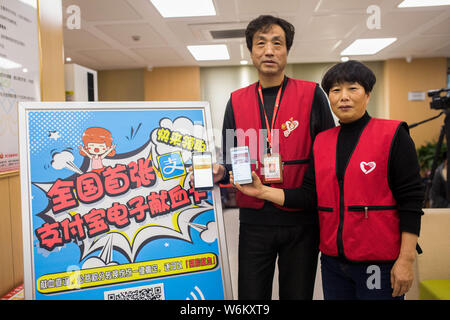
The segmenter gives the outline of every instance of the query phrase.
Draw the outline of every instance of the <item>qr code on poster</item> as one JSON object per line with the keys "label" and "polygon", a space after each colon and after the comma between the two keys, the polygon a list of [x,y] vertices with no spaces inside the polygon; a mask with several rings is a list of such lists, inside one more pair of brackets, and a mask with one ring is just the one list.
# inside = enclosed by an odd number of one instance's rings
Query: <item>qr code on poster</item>
{"label": "qr code on poster", "polygon": [[122,289],[110,291],[104,291],[104,299],[107,300],[165,300],[164,295],[164,287],[163,283],[158,284],[149,285],[137,287]]}

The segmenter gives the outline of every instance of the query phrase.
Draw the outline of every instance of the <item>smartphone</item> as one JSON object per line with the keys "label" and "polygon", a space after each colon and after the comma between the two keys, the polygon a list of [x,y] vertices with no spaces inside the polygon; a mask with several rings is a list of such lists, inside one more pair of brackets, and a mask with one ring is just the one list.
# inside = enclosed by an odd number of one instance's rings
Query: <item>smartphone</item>
{"label": "smartphone", "polygon": [[251,163],[249,151],[248,146],[243,146],[241,147],[231,148],[230,151],[231,161],[232,165],[233,177],[235,183],[243,184],[247,184],[252,183]]}
{"label": "smartphone", "polygon": [[194,180],[194,188],[197,190],[208,190],[213,188],[213,184],[212,161],[212,156],[211,152],[193,152],[192,156],[192,160]]}

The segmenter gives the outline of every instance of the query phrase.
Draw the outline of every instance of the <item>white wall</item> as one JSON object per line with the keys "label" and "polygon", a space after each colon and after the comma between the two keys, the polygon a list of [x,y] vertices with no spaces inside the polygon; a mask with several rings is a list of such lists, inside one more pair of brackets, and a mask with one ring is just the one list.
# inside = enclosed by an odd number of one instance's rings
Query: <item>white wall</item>
{"label": "white wall", "polygon": [[[211,106],[211,110],[213,127],[216,132],[222,130],[223,119],[226,106],[230,96],[231,92],[257,81],[257,70],[252,66],[234,66],[232,67],[208,67],[200,68],[201,90],[201,99],[205,101],[209,101]],[[215,143],[217,147],[221,146],[220,135],[215,134]]]}

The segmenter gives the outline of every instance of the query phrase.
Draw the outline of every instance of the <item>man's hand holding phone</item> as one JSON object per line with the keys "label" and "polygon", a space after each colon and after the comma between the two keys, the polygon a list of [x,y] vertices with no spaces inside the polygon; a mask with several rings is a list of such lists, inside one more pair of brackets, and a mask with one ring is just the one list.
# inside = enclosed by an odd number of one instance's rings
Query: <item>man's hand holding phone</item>
{"label": "man's hand holding phone", "polygon": [[226,170],[226,168],[222,165],[215,163],[213,165],[213,177],[214,183],[216,183],[220,181],[224,178]]}
{"label": "man's hand holding phone", "polygon": [[[215,163],[214,163],[212,167],[213,181],[215,183],[216,183],[222,180],[225,175],[226,169],[223,165]],[[190,178],[191,185],[194,185],[194,175],[191,175]],[[189,167],[188,171],[191,172],[193,171],[193,166]]]}

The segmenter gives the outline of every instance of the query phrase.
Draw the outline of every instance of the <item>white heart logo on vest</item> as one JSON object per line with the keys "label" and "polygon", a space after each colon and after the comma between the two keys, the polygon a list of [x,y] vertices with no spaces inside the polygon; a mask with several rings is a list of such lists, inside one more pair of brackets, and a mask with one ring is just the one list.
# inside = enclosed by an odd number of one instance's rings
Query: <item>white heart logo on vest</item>
{"label": "white heart logo on vest", "polygon": [[374,170],[376,166],[376,163],[372,161],[372,162],[365,163],[367,162],[361,162],[360,165],[361,170],[366,174],[368,174]]}
{"label": "white heart logo on vest", "polygon": [[285,137],[288,137],[292,131],[296,129],[298,127],[299,123],[296,119],[295,121],[292,117],[290,119],[281,125],[281,127],[283,131]]}

